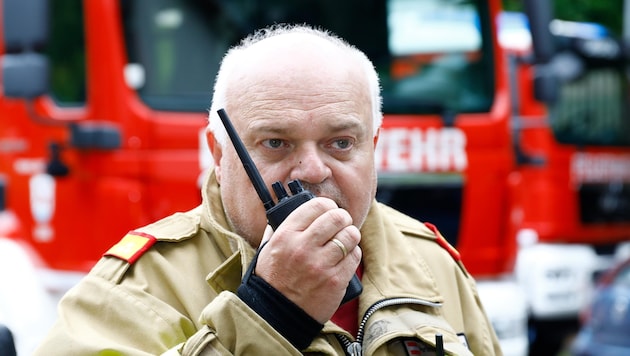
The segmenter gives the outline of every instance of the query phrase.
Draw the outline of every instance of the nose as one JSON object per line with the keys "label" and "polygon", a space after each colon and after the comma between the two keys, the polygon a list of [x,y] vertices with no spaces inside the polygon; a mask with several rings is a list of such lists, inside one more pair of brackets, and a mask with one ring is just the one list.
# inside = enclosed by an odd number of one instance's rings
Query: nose
{"label": "nose", "polygon": [[290,174],[290,178],[291,180],[295,179],[312,184],[318,184],[324,182],[331,174],[331,170],[324,160],[325,156],[315,145],[307,147],[304,147],[297,152],[295,162]]}

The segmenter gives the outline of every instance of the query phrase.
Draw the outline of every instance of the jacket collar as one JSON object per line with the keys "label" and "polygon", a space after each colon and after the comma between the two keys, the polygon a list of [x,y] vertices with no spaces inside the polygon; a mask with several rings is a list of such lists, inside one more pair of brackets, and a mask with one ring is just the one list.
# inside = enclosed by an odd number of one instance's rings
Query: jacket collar
{"label": "jacket collar", "polygon": [[217,245],[226,258],[226,260],[206,277],[208,284],[218,293],[224,290],[235,292],[238,287],[243,276],[256,251],[245,239],[233,232],[229,222],[224,211],[221,199],[219,185],[216,179],[214,169],[210,169],[202,190],[202,205],[201,220],[200,224],[202,229],[208,232],[209,238],[213,240]]}
{"label": "jacket collar", "polygon": [[409,235],[421,236],[430,232],[422,223],[407,217],[380,203],[373,201],[372,205],[365,224],[361,229],[362,237],[361,246],[363,253],[363,264],[364,268],[362,280],[364,291],[360,300],[360,311],[363,312],[374,303],[387,298],[402,297],[417,298],[437,303],[443,302],[443,298],[438,292],[434,277],[421,254],[409,248]]}

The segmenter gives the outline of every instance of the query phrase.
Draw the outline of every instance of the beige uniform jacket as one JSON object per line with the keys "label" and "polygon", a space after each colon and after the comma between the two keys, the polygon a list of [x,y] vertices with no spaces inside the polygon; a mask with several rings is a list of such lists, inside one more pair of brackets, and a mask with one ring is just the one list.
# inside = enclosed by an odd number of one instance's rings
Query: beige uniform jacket
{"label": "beige uniform jacket", "polygon": [[[213,173],[203,194],[203,204],[192,211],[176,214],[127,235],[111,252],[126,258],[105,255],[82,281],[67,293],[60,303],[58,320],[36,353],[43,355],[229,355],[298,355],[303,354],[344,355],[343,342],[353,342],[358,335],[352,335],[328,321],[319,335],[306,350],[297,350],[236,296],[235,292],[255,251],[241,238],[228,230]],[[407,355],[405,350],[415,348],[414,340],[420,340],[423,344],[434,345],[436,333],[442,334],[447,354],[495,355],[501,353],[496,336],[482,308],[473,279],[445,248],[436,243],[437,236],[423,224],[374,201],[362,231],[363,271],[362,282],[364,290],[359,299],[359,322],[372,304],[387,300],[370,312],[360,337],[363,355]]]}

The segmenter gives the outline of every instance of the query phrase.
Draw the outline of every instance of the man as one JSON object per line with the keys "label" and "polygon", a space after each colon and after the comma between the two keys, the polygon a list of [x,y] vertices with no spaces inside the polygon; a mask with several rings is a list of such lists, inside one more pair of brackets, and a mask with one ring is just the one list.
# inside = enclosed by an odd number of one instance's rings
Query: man
{"label": "man", "polygon": [[[131,355],[170,353],[187,355],[216,354],[249,354],[253,355],[308,354],[342,355],[348,350],[369,355],[403,355],[436,348],[436,340],[443,340],[443,348],[452,354],[499,355],[499,345],[477,296],[474,280],[468,275],[455,252],[431,225],[420,223],[376,202],[376,173],[373,155],[381,122],[379,82],[372,65],[363,53],[328,33],[303,26],[277,26],[254,34],[226,54],[216,80],[210,116],[211,143],[214,165],[203,190],[203,205],[191,211],[174,215],[128,234],[102,258],[89,275],[61,301],[59,321],[39,349],[42,354],[95,354],[100,352]],[[316,196],[293,211],[274,231],[268,227],[264,209],[216,113],[224,107],[266,183],[297,179]],[[349,282],[356,272],[361,278],[363,293],[358,297],[340,306]],[[254,260],[257,247],[262,246]]]}

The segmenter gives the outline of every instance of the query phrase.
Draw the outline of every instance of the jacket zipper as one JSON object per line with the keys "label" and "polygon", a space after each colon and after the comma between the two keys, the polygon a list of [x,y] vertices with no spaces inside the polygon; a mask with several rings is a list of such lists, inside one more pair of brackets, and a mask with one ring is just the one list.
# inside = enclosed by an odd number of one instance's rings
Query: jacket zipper
{"label": "jacket zipper", "polygon": [[413,304],[434,307],[441,307],[442,303],[436,303],[414,298],[401,297],[397,298],[390,298],[379,301],[370,306],[364,315],[359,326],[356,339],[352,341],[346,336],[339,334],[336,335],[338,339],[346,349],[345,354],[351,356],[362,356],[363,353],[362,348],[363,337],[365,326],[369,318],[377,311],[385,307],[406,304]]}

